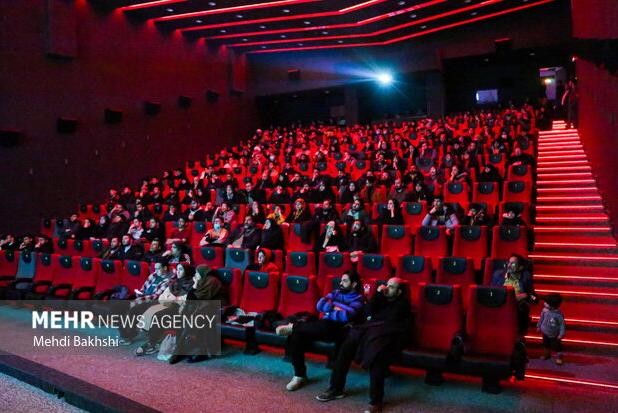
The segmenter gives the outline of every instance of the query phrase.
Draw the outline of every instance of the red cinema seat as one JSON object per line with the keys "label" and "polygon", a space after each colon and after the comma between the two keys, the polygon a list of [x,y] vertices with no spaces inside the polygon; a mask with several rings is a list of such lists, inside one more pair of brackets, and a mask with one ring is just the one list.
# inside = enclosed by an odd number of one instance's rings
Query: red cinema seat
{"label": "red cinema seat", "polygon": [[282,279],[281,288],[281,292],[279,301],[278,312],[285,317],[298,313],[305,312],[313,314],[316,313],[316,304],[319,297],[316,276],[303,276],[284,274]]}
{"label": "red cinema seat", "polygon": [[[52,285],[47,293],[39,297],[49,299],[68,298],[73,288],[73,284],[79,263],[79,258],[66,255],[58,256],[54,253],[52,260],[53,281]],[[29,298],[28,293],[25,298]]]}
{"label": "red cinema seat", "polygon": [[527,202],[503,202],[499,204],[499,224],[502,225],[503,223],[503,214],[507,211],[514,211],[516,214],[521,216],[521,218],[525,224],[530,225],[531,223],[530,204]]}
{"label": "red cinema seat", "polygon": [[243,282],[242,271],[237,268],[217,268],[215,271],[215,275],[223,284],[227,288],[228,298],[228,305],[235,306],[240,306],[243,288]]}
{"label": "red cinema seat", "polygon": [[91,299],[93,298],[100,268],[99,259],[88,257],[81,257],[78,264],[75,269],[75,273],[73,281],[73,289],[70,296],[70,299]]}
{"label": "red cinema seat", "polygon": [[434,268],[438,266],[438,259],[444,256],[448,256],[448,245],[446,233],[446,228],[442,226],[421,226],[416,229],[414,254],[417,255],[428,256],[432,258]]}
{"label": "red cinema seat", "polygon": [[469,201],[469,189],[467,183],[449,183],[444,186],[444,203],[459,203],[463,205]]}
{"label": "red cinema seat", "polygon": [[246,271],[243,286],[242,297],[240,307],[246,312],[252,312],[261,313],[268,311],[276,310],[278,302],[280,277],[278,273],[269,273],[253,271]]}
{"label": "red cinema seat", "polygon": [[31,284],[28,288],[14,289],[10,288],[7,292],[7,299],[11,300],[18,299],[23,299],[28,294],[34,294],[32,299],[39,299],[48,293],[54,278],[54,262],[57,256],[50,254],[37,254],[36,271]]}
{"label": "red cinema seat", "polygon": [[[460,285],[465,294],[467,287],[476,283],[473,262],[471,258],[455,257],[445,257],[440,259],[440,263],[437,271],[436,280],[436,284],[451,285]],[[467,307],[467,296],[464,294],[464,307]]]}
{"label": "red cinema seat", "polygon": [[487,212],[490,213],[495,210],[495,207],[499,204],[500,200],[500,195],[499,191],[498,184],[494,182],[479,182],[474,184],[474,190],[472,198],[472,202],[477,203],[485,203],[487,206]]}
{"label": "red cinema seat", "polygon": [[457,285],[420,284],[415,317],[415,346],[423,350],[447,353],[451,350],[453,338],[464,333],[464,312],[461,293],[461,287]]}
{"label": "red cinema seat", "polygon": [[286,259],[285,272],[290,274],[297,275],[303,275],[305,276],[314,275],[317,273],[315,263],[315,254],[312,252],[288,252]]}
{"label": "red cinema seat", "polygon": [[318,280],[317,278],[318,285],[322,288],[328,275],[334,275],[339,276],[352,269],[352,264],[349,253],[345,252],[335,252],[329,253],[320,251],[319,257]]}
{"label": "red cinema seat", "polygon": [[492,278],[495,271],[500,270],[505,268],[508,262],[508,258],[486,258],[484,264],[483,281],[483,285],[490,286]]}
{"label": "red cinema seat", "polygon": [[528,257],[528,239],[527,228],[523,226],[517,226],[501,225],[493,228],[492,237],[492,245],[491,258],[508,258],[513,253]]}
{"label": "red cinema seat", "polygon": [[196,266],[201,264],[205,264],[213,268],[222,267],[224,266],[225,258],[225,252],[223,247],[217,247],[206,246],[204,247],[193,247],[193,259]]}
{"label": "red cinema seat", "polygon": [[504,182],[503,193],[503,202],[521,202],[530,203],[532,195],[532,186],[531,182],[521,181],[508,181]]}
{"label": "red cinema seat", "polygon": [[95,288],[95,299],[103,298],[108,295],[109,290],[112,288],[120,285],[120,280],[122,269],[122,261],[114,260],[97,260],[95,266],[98,261],[99,270],[96,287]]}
{"label": "red cinema seat", "polygon": [[407,255],[411,253],[413,249],[413,237],[410,230],[410,227],[402,225],[383,225],[382,230],[381,245],[380,252],[383,254],[389,255],[394,258],[396,263],[398,264],[398,260],[396,258],[402,255]]}
{"label": "red cinema seat", "polygon": [[533,183],[533,178],[532,167],[528,165],[509,165],[507,172],[507,179],[510,181],[524,181],[528,183]]}
{"label": "red cinema seat", "polygon": [[412,286],[422,283],[432,283],[432,271],[433,273],[432,261],[429,257],[409,255],[399,257],[399,264],[396,271],[396,276],[405,280]]}
{"label": "red cinema seat", "polygon": [[133,261],[129,260],[124,263],[120,278],[120,284],[126,286],[131,295],[135,289],[141,289],[141,288],[149,275],[149,268],[148,263],[140,261]]}
{"label": "red cinema seat", "polygon": [[488,230],[486,226],[459,226],[455,229],[455,233],[453,247],[453,255],[460,257],[469,257],[473,259],[475,268],[480,270],[483,259],[489,256],[489,249]]}
{"label": "red cinema seat", "polygon": [[388,255],[376,254],[362,254],[358,262],[358,272],[363,282],[373,279],[382,279],[382,280],[390,278],[392,273],[392,266],[390,257]]}
{"label": "red cinema seat", "polygon": [[17,271],[19,260],[20,253],[15,251],[5,250],[0,250],[0,278],[0,286],[2,286],[15,277]]}
{"label": "red cinema seat", "polygon": [[422,201],[420,202],[404,202],[402,206],[402,212],[404,220],[404,224],[410,226],[414,228],[421,226],[423,220],[427,212],[426,207],[426,201]]}

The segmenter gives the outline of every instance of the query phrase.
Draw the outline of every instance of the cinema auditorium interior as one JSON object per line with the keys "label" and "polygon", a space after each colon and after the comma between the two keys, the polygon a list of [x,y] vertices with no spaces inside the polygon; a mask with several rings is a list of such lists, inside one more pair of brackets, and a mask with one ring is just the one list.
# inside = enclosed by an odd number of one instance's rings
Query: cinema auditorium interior
{"label": "cinema auditorium interior", "polygon": [[618,0],[4,0],[0,6],[0,412],[392,412],[617,412],[618,400]]}

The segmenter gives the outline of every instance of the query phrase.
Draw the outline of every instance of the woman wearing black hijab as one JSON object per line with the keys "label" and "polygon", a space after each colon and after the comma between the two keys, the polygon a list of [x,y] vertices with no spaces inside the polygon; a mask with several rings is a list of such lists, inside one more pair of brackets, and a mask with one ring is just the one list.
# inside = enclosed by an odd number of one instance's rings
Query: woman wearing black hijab
{"label": "woman wearing black hijab", "polygon": [[386,204],[386,208],[380,211],[380,214],[376,222],[381,225],[403,225],[404,221],[401,209],[400,203],[395,199],[389,199]]}
{"label": "woman wearing black hijab", "polygon": [[282,250],[284,242],[282,229],[273,219],[267,218],[264,223],[261,234],[260,248],[266,248],[270,250]]}

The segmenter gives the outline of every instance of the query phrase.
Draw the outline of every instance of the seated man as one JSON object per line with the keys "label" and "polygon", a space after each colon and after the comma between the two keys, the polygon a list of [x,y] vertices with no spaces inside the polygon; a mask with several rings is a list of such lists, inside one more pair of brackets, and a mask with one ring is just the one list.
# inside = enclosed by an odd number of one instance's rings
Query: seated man
{"label": "seated man", "polygon": [[349,209],[344,212],[342,219],[347,225],[351,225],[354,221],[359,220],[366,224],[369,223],[370,218],[364,208],[363,203],[359,198],[355,197],[353,202]]}
{"label": "seated man", "polygon": [[114,260],[118,260],[122,259],[121,256],[121,252],[120,237],[111,237],[109,246],[98,256],[102,259]]}
{"label": "seated man", "polygon": [[254,225],[253,220],[249,215],[245,217],[244,225],[237,227],[230,235],[228,239],[228,247],[235,248],[245,248],[253,250],[258,247],[261,240],[261,230]]}
{"label": "seated man", "polygon": [[391,363],[395,361],[403,349],[410,334],[411,320],[410,302],[403,291],[402,280],[395,277],[389,279],[387,285],[381,285],[374,296],[366,307],[366,322],[350,329],[337,354],[335,364],[331,375],[329,388],[322,394],[316,396],[317,400],[325,402],[345,397],[344,392],[347,374],[354,359],[364,368],[369,370],[370,380],[370,405],[368,411],[373,412],[382,412],[384,389],[384,381]]}
{"label": "seated man", "polygon": [[447,234],[451,234],[455,226],[460,225],[456,215],[449,207],[444,204],[442,197],[436,197],[433,202],[431,210],[427,213],[422,222],[422,226],[446,226],[447,230]]}
{"label": "seated man", "polygon": [[148,222],[147,226],[141,236],[147,241],[152,241],[156,239],[161,240],[165,239],[164,232],[156,218],[150,218]]}
{"label": "seated man", "polygon": [[287,391],[295,391],[302,387],[307,381],[307,377],[305,361],[305,352],[310,344],[315,341],[325,341],[340,344],[345,335],[345,326],[358,320],[360,314],[365,301],[361,280],[357,273],[353,271],[349,271],[341,276],[339,287],[320,299],[315,307],[320,313],[320,319],[315,321],[301,322],[283,325],[276,328],[276,334],[281,335],[289,335],[286,351],[291,357],[294,370],[294,375],[292,379],[286,386]]}
{"label": "seated man", "polygon": [[217,246],[223,246],[226,244],[227,238],[229,234],[227,229],[223,225],[223,221],[220,217],[216,217],[213,223],[213,227],[207,231],[199,243],[200,247],[212,245]]}
{"label": "seated man", "polygon": [[369,229],[361,220],[355,220],[347,234],[346,245],[347,248],[350,253],[350,257],[353,262],[357,262],[362,253],[372,253],[378,250],[377,242],[371,231]]}
{"label": "seated man", "polygon": [[158,238],[154,238],[151,242],[149,249],[144,255],[143,260],[150,263],[158,261],[161,258],[164,251]]}
{"label": "seated man", "polygon": [[136,244],[133,240],[130,235],[124,235],[122,238],[120,251],[119,255],[121,260],[141,260],[144,254],[143,248],[140,244]]}
{"label": "seated man", "polygon": [[188,244],[190,233],[190,228],[188,227],[184,218],[179,218],[177,222],[177,226],[171,230],[171,234],[169,234],[166,243],[169,245],[176,242],[184,244]]}
{"label": "seated man", "polygon": [[188,222],[200,222],[205,220],[206,216],[205,211],[201,207],[196,199],[192,199],[190,203],[190,207],[185,211],[184,215],[184,219]]}

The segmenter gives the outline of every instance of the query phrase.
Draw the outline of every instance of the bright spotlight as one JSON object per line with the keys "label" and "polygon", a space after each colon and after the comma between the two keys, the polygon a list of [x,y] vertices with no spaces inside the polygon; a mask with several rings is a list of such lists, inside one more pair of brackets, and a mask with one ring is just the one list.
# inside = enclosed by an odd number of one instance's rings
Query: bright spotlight
{"label": "bright spotlight", "polygon": [[393,75],[387,72],[382,72],[377,75],[376,78],[379,83],[380,84],[384,86],[390,85],[393,81]]}

